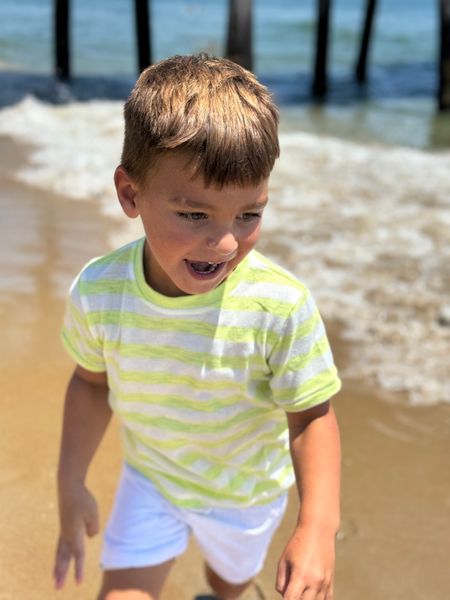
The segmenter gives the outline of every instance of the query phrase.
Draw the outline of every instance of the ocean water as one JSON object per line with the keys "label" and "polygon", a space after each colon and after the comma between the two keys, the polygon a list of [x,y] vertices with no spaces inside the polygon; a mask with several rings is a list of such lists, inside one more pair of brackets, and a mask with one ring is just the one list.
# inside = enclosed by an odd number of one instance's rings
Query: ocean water
{"label": "ocean water", "polygon": [[[281,155],[272,177],[271,200],[264,223],[265,235],[278,259],[310,285],[325,318],[339,323],[351,349],[346,375],[365,379],[387,390],[404,392],[412,404],[450,403],[450,116],[436,113],[437,3],[426,0],[380,0],[376,17],[367,88],[359,90],[352,78],[364,2],[360,0],[335,0],[332,12],[329,97],[326,103],[313,103],[310,98],[311,68],[314,52],[315,1],[280,0],[276,5],[268,0],[255,0],[255,72],[271,88],[281,107]],[[112,172],[120,157],[122,130],[122,104],[136,76],[131,0],[73,0],[73,83],[57,84],[52,77],[51,0],[2,0],[0,7],[0,133],[32,146],[29,162],[14,177],[45,190],[52,190],[78,200],[96,201],[107,214],[122,221],[112,185]],[[205,50],[222,55],[226,25],[226,1],[153,0],[152,9],[154,58],[159,59],[172,54]],[[113,246],[136,233],[125,226],[110,242]]]}

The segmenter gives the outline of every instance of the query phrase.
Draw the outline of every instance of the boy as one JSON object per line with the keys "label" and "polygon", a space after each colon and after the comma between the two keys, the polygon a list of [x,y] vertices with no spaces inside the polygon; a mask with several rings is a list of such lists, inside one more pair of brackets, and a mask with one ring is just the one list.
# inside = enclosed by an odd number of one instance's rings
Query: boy
{"label": "boy", "polygon": [[62,586],[72,558],[77,581],[83,577],[84,536],[98,532],[97,504],[83,483],[89,465],[113,411],[120,419],[126,461],[105,536],[102,554],[103,582],[98,599],[142,597],[157,600],[174,559],[184,551],[191,532],[205,555],[207,581],[221,599],[237,598],[262,567],[269,542],[284,513],[287,490],[296,480],[301,501],[298,524],[280,559],[275,589],[286,599],[332,599],[335,539],[339,518],[339,434],[329,399],[340,387],[321,319],[305,285],[254,250],[268,193],[268,179],[279,152],[277,135],[278,113],[266,89],[249,72],[226,60],[199,55],[167,59],[143,72],[125,106],[125,138],[121,164],[115,171],[115,187],[125,215],[142,220],[145,237],[88,264],[72,285],[63,331],[63,342],[77,364],[67,390],[58,478],[61,529],[54,570],[57,588]]}

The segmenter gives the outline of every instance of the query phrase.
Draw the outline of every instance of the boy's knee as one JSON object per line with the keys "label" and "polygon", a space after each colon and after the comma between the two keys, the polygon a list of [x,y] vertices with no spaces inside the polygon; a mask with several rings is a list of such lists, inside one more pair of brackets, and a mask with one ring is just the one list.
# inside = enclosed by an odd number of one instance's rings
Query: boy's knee
{"label": "boy's knee", "polygon": [[205,572],[207,581],[214,592],[221,600],[232,600],[237,599],[244,590],[252,583],[252,579],[240,584],[235,584],[228,582],[223,579],[206,564],[205,565]]}
{"label": "boy's knee", "polygon": [[103,573],[103,579],[101,589],[96,600],[158,600],[165,581],[170,569],[174,562],[173,559],[159,565],[154,566],[134,568],[105,570]]}

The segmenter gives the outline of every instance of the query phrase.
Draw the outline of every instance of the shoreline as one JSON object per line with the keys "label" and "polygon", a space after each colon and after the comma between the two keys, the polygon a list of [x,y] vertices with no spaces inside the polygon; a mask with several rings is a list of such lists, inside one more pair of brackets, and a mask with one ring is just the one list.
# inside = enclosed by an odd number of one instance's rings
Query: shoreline
{"label": "shoreline", "polygon": [[[50,579],[57,528],[55,477],[64,389],[73,365],[58,341],[65,293],[77,270],[91,257],[108,250],[110,237],[121,234],[116,219],[106,217],[93,202],[77,202],[15,182],[11,172],[26,160],[27,149],[6,138],[0,138],[1,165],[0,172],[3,234],[0,238],[0,280],[1,284],[0,319],[4,340],[0,370],[1,404],[4,432],[0,442],[0,502],[4,524],[0,549],[0,598],[13,600],[62,598],[83,599],[94,597],[99,578],[97,563],[101,538],[89,540],[85,583],[77,588],[70,579],[64,592],[54,592]],[[343,449],[342,524],[337,543],[336,600],[436,600],[450,596],[450,583],[447,572],[450,543],[447,533],[450,516],[450,493],[448,484],[450,405],[410,406],[399,395],[385,394],[360,382],[344,379],[344,390],[333,400],[341,429]],[[120,446],[115,422],[105,437],[87,480],[100,504],[102,526],[106,520],[120,466]],[[188,552],[176,562],[161,600],[188,600],[206,592],[198,549],[191,543]],[[275,565],[296,519],[295,490],[291,491],[288,513],[274,539],[264,569],[258,580],[266,600],[279,599],[274,589]],[[338,366],[343,366],[348,358],[348,346],[339,336],[339,327],[329,322],[328,329]]]}

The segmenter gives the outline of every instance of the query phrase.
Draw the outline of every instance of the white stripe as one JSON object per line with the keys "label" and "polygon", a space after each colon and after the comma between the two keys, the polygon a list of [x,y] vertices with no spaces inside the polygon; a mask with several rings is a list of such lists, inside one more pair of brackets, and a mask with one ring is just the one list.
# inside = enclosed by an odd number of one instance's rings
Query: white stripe
{"label": "white stripe", "polygon": [[127,281],[125,280],[134,281],[135,279],[134,274],[128,263],[108,262],[100,262],[91,264],[87,270],[83,272],[83,280],[87,282],[96,282],[103,279],[110,280]]}
{"label": "white stripe", "polygon": [[273,300],[281,302],[285,304],[295,305],[304,295],[304,291],[298,287],[290,286],[281,284],[275,287],[269,287],[266,282],[257,282],[246,282],[236,288],[231,294],[234,298],[257,298]]}
{"label": "white stripe", "polygon": [[[256,347],[256,340],[242,341],[232,341],[225,339],[215,338],[200,334],[193,334],[186,332],[178,332],[155,329],[142,329],[122,326],[119,333],[116,326],[108,324],[101,327],[105,334],[105,342],[120,342],[120,344],[140,345],[148,348],[151,357],[152,348],[163,347],[174,347],[182,351],[192,352],[197,356],[202,353],[217,357],[228,356],[236,356],[246,357],[255,355]],[[243,334],[248,338],[248,331]],[[118,334],[120,338],[116,339]]]}

